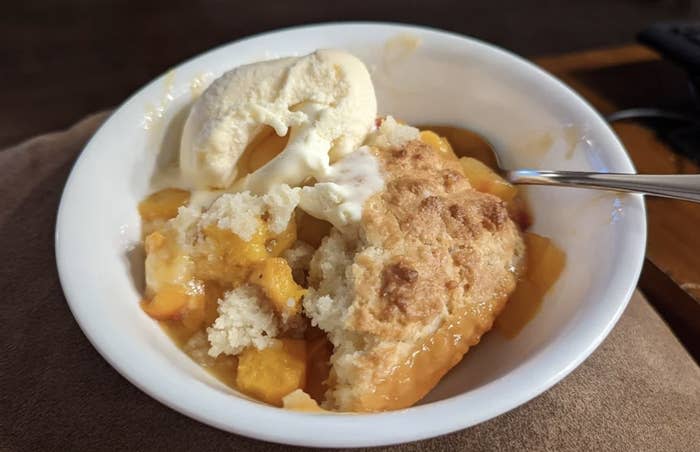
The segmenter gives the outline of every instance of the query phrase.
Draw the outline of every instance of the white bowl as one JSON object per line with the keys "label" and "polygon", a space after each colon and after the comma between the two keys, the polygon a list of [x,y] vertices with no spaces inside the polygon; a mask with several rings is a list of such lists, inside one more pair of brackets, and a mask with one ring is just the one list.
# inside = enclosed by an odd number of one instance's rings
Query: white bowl
{"label": "white bowl", "polygon": [[[508,166],[635,172],[625,151],[609,127],[587,103],[555,78],[512,54],[473,39],[420,27],[373,23],[352,23],[308,26],[269,33],[223,46],[192,59],[152,82],[124,103],[91,139],[75,165],[63,193],[56,228],[56,253],[61,282],[71,310],[88,338],[109,363],[136,386],[171,408],[220,429],[268,441],[307,446],[370,446],[418,440],[469,427],[503,413],[539,395],[571,372],[601,343],[623,311],[635,287],[643,260],[646,232],[643,198],[574,189],[540,188],[527,190],[535,218],[533,230],[553,238],[567,252],[568,264],[534,320],[512,341],[490,333],[418,406],[394,412],[360,415],[316,415],[282,410],[250,400],[221,384],[183,354],[139,307],[142,274],[141,255],[133,249],[141,233],[136,205],[152,188],[150,179],[159,161],[159,150],[173,150],[186,108],[203,84],[229,69],[251,61],[333,47],[348,50],[365,61],[373,74],[381,110],[414,124],[433,123],[460,125],[481,132],[501,150]],[[422,42],[412,51],[416,39]]]}

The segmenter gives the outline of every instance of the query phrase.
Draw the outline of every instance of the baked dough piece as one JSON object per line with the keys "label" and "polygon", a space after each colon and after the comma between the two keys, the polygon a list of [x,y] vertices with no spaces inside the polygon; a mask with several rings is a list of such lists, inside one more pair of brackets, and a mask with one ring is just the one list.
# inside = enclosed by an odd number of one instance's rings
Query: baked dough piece
{"label": "baked dough piece", "polygon": [[304,308],[314,324],[326,331],[334,346],[331,372],[325,406],[334,410],[364,412],[398,409],[410,406],[422,398],[490,328],[511,293],[522,270],[524,247],[520,231],[509,217],[505,206],[497,197],[472,190],[457,160],[440,156],[429,146],[418,140],[412,140],[400,146],[376,151],[385,177],[385,189],[366,201],[356,236],[343,235],[334,230],[324,241],[312,259],[309,277],[311,288],[304,301]]}

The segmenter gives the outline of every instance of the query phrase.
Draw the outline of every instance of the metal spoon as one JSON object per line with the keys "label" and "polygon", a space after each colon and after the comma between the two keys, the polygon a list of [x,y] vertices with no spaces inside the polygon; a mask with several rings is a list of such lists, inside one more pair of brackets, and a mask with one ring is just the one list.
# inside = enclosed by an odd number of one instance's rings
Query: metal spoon
{"label": "metal spoon", "polygon": [[612,191],[630,192],[689,201],[700,202],[700,174],[682,175],[657,175],[635,174],[559,171],[547,171],[522,169],[507,171],[500,170],[501,175],[512,184],[531,185],[549,185],[587,188]]}
{"label": "metal spoon", "polygon": [[426,126],[425,128],[447,137],[458,156],[468,156],[478,158],[495,170],[510,183],[522,185],[545,185],[567,187],[578,187],[602,190],[637,193],[696,202],[700,202],[700,174],[678,175],[654,175],[564,171],[552,171],[528,169],[504,170],[499,159],[496,150],[481,136],[471,131],[449,127]]}

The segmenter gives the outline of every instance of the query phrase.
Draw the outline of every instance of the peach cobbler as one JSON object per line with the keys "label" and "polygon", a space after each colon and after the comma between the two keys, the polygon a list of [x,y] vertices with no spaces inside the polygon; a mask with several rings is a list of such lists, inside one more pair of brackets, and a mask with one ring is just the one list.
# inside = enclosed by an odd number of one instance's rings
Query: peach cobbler
{"label": "peach cobbler", "polygon": [[366,412],[399,409],[416,404],[495,325],[507,336],[512,338],[535,313],[542,297],[556,279],[564,263],[564,254],[547,239],[525,231],[529,219],[519,192],[479,160],[459,138],[454,151],[446,135],[461,136],[458,129],[419,130],[387,116],[377,119],[377,106],[371,79],[363,63],[345,52],[322,50],[303,57],[285,58],[239,67],[217,79],[194,104],[183,130],[179,163],[182,184],[157,191],[139,203],[146,255],[146,291],[142,309],[160,324],[189,356],[229,386],[264,403],[296,409]]}

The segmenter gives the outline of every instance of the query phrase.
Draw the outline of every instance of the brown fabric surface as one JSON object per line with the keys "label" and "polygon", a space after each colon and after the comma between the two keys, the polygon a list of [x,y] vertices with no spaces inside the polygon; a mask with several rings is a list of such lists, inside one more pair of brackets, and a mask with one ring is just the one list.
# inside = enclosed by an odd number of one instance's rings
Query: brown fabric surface
{"label": "brown fabric surface", "polygon": [[[0,152],[0,251],[3,260],[0,266],[0,330],[0,450],[226,450],[283,451],[291,448],[240,437],[205,426],[161,405],[128,383],[97,354],[72,318],[59,285],[54,258],[54,222],[61,191],[75,157],[106,115],[102,113],[88,118],[67,131],[43,136]],[[536,399],[508,413],[475,427],[431,440],[387,448],[395,451],[484,450],[670,450],[696,450],[700,441],[700,370],[642,296],[636,294],[622,319],[602,346],[568,378]]]}

